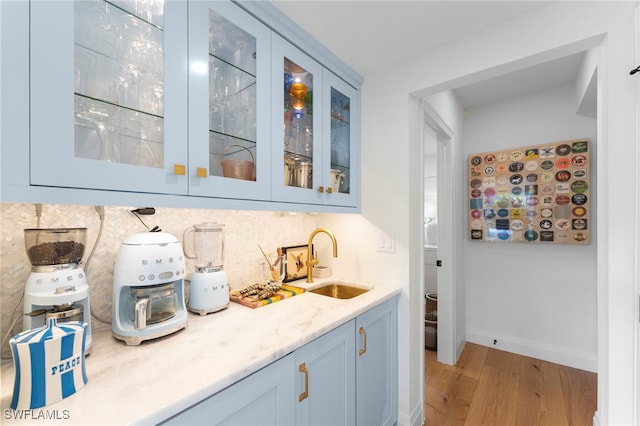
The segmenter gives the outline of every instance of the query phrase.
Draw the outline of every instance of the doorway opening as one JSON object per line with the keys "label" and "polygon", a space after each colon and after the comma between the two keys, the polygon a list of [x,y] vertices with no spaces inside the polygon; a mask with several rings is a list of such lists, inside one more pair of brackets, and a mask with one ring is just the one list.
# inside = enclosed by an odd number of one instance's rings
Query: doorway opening
{"label": "doorway opening", "polygon": [[[430,161],[426,158],[429,152],[428,141],[433,140],[429,132],[436,133],[437,159],[437,211],[438,234],[436,251],[438,260],[443,260],[441,268],[437,268],[438,318],[438,362],[454,365],[466,341],[488,345],[488,342],[473,342],[488,337],[468,323],[465,302],[468,284],[465,278],[467,267],[465,256],[469,250],[476,256],[477,244],[471,248],[467,240],[466,178],[465,157],[476,148],[464,147],[461,138],[465,131],[462,118],[451,127],[448,134],[441,136],[437,134],[437,124],[440,120],[447,125],[451,122],[439,119],[440,109],[432,106],[431,99],[445,92],[424,95],[422,107],[425,115],[423,134],[424,138],[425,168],[429,167]],[[538,73],[540,68],[532,65],[519,71],[479,81],[472,85],[452,84],[452,89],[446,91],[455,97],[462,96],[482,98],[478,91],[482,84],[493,96],[510,94],[503,99],[550,90],[555,86],[528,89],[520,93],[509,92],[508,88],[522,90],[525,85],[518,83],[523,76]],[[536,65],[554,67],[568,67],[566,77],[574,82],[578,73],[576,69],[584,62],[587,51],[583,50]],[[585,88],[577,113],[595,118],[595,90],[597,86],[596,69],[594,65],[592,77]],[[426,220],[430,208],[427,203],[432,194],[428,193],[428,173],[424,173],[425,202],[424,211]],[[522,353],[531,348],[535,338],[525,343],[520,347],[502,347],[503,350]],[[428,266],[425,261],[424,272],[424,293],[430,292]],[[556,81],[554,85],[570,85],[568,80],[560,83]],[[446,253],[443,246],[448,241],[451,245]],[[589,365],[589,353],[585,353],[584,361]],[[488,102],[500,102],[499,96]],[[465,105],[458,99],[462,111]],[[425,234],[424,240],[427,244],[430,240]],[[451,222],[448,227],[444,224],[447,219]],[[508,87],[498,89],[500,83]],[[505,335],[504,337],[518,336],[518,334]],[[572,362],[559,362],[571,366]],[[477,306],[471,310],[477,314]],[[514,344],[523,343],[513,339]],[[444,201],[443,196],[452,198]],[[545,359],[544,353],[539,359]],[[444,261],[447,255],[449,262]]]}

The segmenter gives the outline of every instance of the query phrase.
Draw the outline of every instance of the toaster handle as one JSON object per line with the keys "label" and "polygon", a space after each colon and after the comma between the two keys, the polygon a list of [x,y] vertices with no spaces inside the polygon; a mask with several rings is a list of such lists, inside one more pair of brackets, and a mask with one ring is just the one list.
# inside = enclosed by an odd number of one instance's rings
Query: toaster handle
{"label": "toaster handle", "polygon": [[141,298],[136,301],[134,311],[134,329],[142,329],[146,328],[146,322],[150,299],[145,297],[146,298]]}

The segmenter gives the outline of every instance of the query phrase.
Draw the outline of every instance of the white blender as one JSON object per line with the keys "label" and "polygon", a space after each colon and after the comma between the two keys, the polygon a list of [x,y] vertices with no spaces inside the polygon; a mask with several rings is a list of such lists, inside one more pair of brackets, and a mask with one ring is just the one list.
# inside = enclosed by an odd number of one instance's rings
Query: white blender
{"label": "white blender", "polygon": [[190,259],[195,259],[195,270],[191,276],[189,294],[188,309],[192,312],[204,315],[225,309],[229,304],[229,296],[230,288],[227,274],[223,269],[224,225],[213,222],[209,222],[194,225],[184,231],[183,242],[185,256]]}
{"label": "white blender", "polygon": [[58,323],[73,321],[82,321],[87,322],[85,352],[88,353],[91,346],[91,315],[89,297],[89,289],[85,273],[80,264],[85,250],[87,228],[44,228],[24,229],[26,251],[32,268],[26,283],[23,307],[24,311],[23,328],[27,330],[44,326],[49,318],[56,318]]}

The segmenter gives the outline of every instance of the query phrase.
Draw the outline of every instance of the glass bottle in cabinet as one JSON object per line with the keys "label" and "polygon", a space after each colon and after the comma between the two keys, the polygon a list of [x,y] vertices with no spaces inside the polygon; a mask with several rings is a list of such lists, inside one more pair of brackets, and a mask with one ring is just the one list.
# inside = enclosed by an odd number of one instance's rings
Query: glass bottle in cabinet
{"label": "glass bottle in cabinet", "polygon": [[186,109],[186,75],[179,66],[180,50],[186,51],[186,3],[157,0],[84,0],[69,2],[33,2],[31,8],[31,116],[32,184],[87,188],[183,194],[187,192],[187,179],[173,174],[174,164],[186,166],[186,116],[181,115]]}
{"label": "glass bottle in cabinet", "polygon": [[190,3],[189,55],[190,65],[189,79],[190,107],[189,127],[190,139],[189,145],[191,193],[202,195],[213,195],[260,199],[268,199],[270,195],[268,174],[270,170],[268,139],[262,140],[269,133],[268,106],[270,42],[270,33],[267,28],[230,2],[209,1]]}

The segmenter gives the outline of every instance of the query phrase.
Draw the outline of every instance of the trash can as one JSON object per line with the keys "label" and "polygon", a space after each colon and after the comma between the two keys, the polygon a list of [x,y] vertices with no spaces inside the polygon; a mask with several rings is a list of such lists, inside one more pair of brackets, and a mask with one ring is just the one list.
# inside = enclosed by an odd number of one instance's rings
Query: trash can
{"label": "trash can", "polygon": [[425,349],[434,351],[437,350],[437,293],[430,293],[425,296]]}

